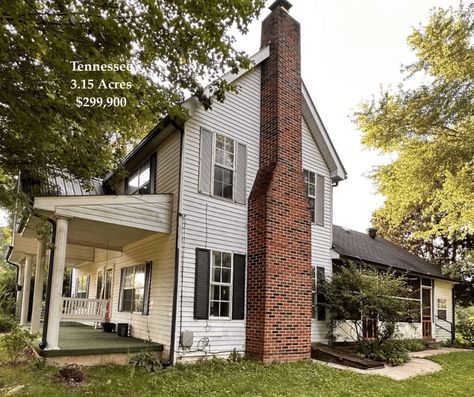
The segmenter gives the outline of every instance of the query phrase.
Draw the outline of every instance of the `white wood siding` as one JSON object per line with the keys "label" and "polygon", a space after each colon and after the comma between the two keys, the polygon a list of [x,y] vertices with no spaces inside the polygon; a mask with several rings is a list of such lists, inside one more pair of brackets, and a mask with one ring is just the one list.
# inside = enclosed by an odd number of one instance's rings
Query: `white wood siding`
{"label": "white wood siding", "polygon": [[[159,145],[157,152],[157,193],[173,193],[171,228],[171,232],[167,234],[158,233],[128,245],[124,247],[123,252],[110,251],[95,249],[94,262],[83,265],[74,270],[73,284],[75,284],[75,278],[85,274],[90,274],[89,297],[93,298],[96,294],[97,270],[110,267],[114,269],[111,321],[116,323],[121,322],[131,323],[131,336],[143,339],[150,339],[165,345],[165,356],[169,350],[172,313],[172,303],[174,279],[176,233],[176,216],[178,205],[178,193],[180,136],[179,132],[175,132]],[[149,316],[118,311],[121,268],[145,262],[153,261],[150,296]]]}
{"label": "white wood siding", "polygon": [[[324,267],[326,278],[329,278],[332,274],[331,248],[332,244],[332,184],[329,170],[316,144],[305,120],[304,119],[302,124],[303,142],[303,168],[323,176],[325,183],[324,216],[324,227],[313,223],[312,228],[312,265],[316,267]],[[327,340],[327,321],[312,320],[312,342],[319,342]]]}
{"label": "white wood siding", "polygon": [[[225,103],[214,103],[212,111],[205,111],[200,105],[196,110],[195,114],[185,125],[184,164],[183,176],[182,209],[184,219],[181,225],[182,273],[183,280],[178,289],[178,310],[176,332],[177,348],[179,339],[180,331],[188,330],[194,332],[194,344],[192,348],[196,350],[197,342],[204,337],[209,338],[209,352],[221,352],[226,355],[235,348],[239,351],[243,351],[245,342],[245,320],[193,320],[195,266],[195,248],[204,248],[245,254],[247,250],[247,206],[208,196],[198,192],[200,147],[200,128],[204,127],[213,132],[219,132],[247,146],[247,198],[255,178],[258,168],[260,121],[260,68],[258,67],[241,76],[236,83],[240,88],[238,94],[228,93]],[[179,304],[182,298],[183,304],[181,310]]]}
{"label": "white wood siding", "polygon": [[[453,285],[451,282],[440,280],[434,280],[434,313],[437,317],[438,311],[438,299],[446,299],[447,305],[446,309],[447,311],[447,321],[452,323],[453,319],[452,304],[452,291]],[[450,330],[450,325],[448,322],[438,319],[434,316],[433,335],[436,340],[451,340],[451,333],[444,330],[439,327],[447,328],[445,329]],[[436,326],[437,323],[440,327]]]}

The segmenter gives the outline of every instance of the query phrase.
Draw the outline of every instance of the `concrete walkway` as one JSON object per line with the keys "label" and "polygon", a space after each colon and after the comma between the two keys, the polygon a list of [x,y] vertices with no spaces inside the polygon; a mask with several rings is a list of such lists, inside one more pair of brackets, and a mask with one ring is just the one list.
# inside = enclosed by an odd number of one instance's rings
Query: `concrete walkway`
{"label": "concrete walkway", "polygon": [[438,372],[443,368],[438,364],[423,357],[426,357],[453,352],[468,351],[472,352],[474,355],[474,350],[453,348],[441,348],[434,350],[428,350],[409,353],[411,360],[403,365],[394,367],[385,365],[385,368],[369,370],[365,370],[349,367],[338,364],[325,362],[318,360],[314,360],[314,361],[326,366],[339,369],[349,370],[360,374],[385,376],[395,380],[404,380],[413,377]]}

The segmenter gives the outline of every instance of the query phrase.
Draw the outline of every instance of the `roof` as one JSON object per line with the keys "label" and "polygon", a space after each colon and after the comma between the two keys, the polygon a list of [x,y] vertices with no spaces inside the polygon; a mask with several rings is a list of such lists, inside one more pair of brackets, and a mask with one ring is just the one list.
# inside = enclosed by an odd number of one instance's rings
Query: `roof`
{"label": "roof", "polygon": [[384,239],[379,237],[371,238],[368,234],[344,228],[340,226],[333,225],[333,248],[340,256],[349,258],[404,270],[411,272],[436,278],[450,279],[443,275],[439,267],[430,263],[411,253],[405,249]]}
{"label": "roof", "polygon": [[[338,155],[305,85],[302,81],[303,107],[302,111],[304,117],[313,136],[329,169],[331,178],[333,182],[337,182],[346,179],[347,175],[346,171]],[[121,162],[121,166],[125,166],[141,153],[148,146],[161,134],[165,127],[174,121],[168,115],[158,123],[137,145]],[[249,69],[242,68],[236,73],[229,72],[224,74],[219,80],[225,80],[229,85],[233,83],[244,74],[264,61],[270,54],[270,49],[267,45],[250,57],[251,65]],[[190,97],[183,102],[183,107],[187,109],[192,117],[195,107],[199,105],[195,97]],[[105,184],[118,172],[119,167],[111,172],[104,178],[103,183]],[[207,89],[205,93],[210,93]]]}

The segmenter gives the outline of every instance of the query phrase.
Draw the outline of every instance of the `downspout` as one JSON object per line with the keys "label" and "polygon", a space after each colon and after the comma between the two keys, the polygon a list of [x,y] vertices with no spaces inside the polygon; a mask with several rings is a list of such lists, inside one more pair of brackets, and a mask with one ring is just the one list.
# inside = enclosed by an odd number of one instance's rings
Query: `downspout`
{"label": "downspout", "polygon": [[452,293],[452,315],[451,334],[451,345],[454,346],[455,340],[455,332],[456,328],[455,319],[455,291],[454,286],[453,284]]}
{"label": "downspout", "polygon": [[180,132],[180,146],[179,169],[178,194],[177,200],[178,202],[178,210],[176,216],[176,232],[175,255],[174,283],[173,292],[172,315],[170,346],[169,366],[170,365],[174,364],[176,334],[177,308],[178,288],[179,266],[180,253],[179,244],[179,239],[180,235],[179,230],[181,212],[182,167],[184,135],[184,128],[176,125],[175,126]]}
{"label": "downspout", "polygon": [[18,284],[20,267],[18,264],[10,260],[11,256],[13,252],[13,246],[8,246],[7,252],[5,257],[5,261],[10,265],[16,267],[16,288],[18,291]]}
{"label": "downspout", "polygon": [[49,263],[47,283],[45,305],[45,311],[43,325],[42,339],[39,344],[39,348],[43,350],[47,347],[47,333],[49,318],[49,312],[51,293],[51,286],[53,271],[54,253],[54,249],[56,233],[56,222],[52,219],[48,218],[48,221],[52,224],[51,237],[51,243],[50,250]]}

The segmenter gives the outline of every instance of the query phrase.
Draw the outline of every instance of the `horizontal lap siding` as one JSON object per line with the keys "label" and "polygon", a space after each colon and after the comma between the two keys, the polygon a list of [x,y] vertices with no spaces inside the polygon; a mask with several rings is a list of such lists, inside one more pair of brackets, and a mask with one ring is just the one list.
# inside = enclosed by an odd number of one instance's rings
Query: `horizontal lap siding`
{"label": "horizontal lap siding", "polygon": [[[89,297],[93,298],[96,294],[97,270],[107,267],[114,267],[112,309],[112,323],[125,322],[131,324],[132,336],[142,339],[150,339],[165,345],[165,350],[169,351],[172,309],[172,302],[174,279],[176,232],[176,221],[179,172],[179,152],[180,138],[179,133],[175,132],[159,145],[157,152],[158,162],[156,179],[157,193],[173,193],[171,227],[171,233],[165,234],[158,233],[124,247],[123,252],[108,251],[100,249],[95,250],[94,262],[75,269],[75,277],[85,274],[91,274],[90,281]],[[121,268],[146,262],[153,261],[150,295],[149,315],[127,313],[118,311]]]}
{"label": "horizontal lap siding", "polygon": [[[452,323],[453,319],[452,304],[452,291],[453,285],[451,282],[439,280],[434,280],[434,314],[437,315],[438,305],[438,298],[442,299],[446,299],[447,303],[447,321]],[[451,339],[451,334],[435,325],[433,329],[435,339],[440,340],[447,340]],[[450,324],[442,320],[440,320],[435,317],[433,322],[437,323],[444,328],[448,330],[450,329]]]}
{"label": "horizontal lap siding", "polygon": [[181,231],[182,263],[184,267],[182,284],[178,291],[178,304],[182,300],[182,310],[178,307],[176,340],[179,341],[180,330],[194,331],[194,343],[192,348],[195,349],[199,340],[204,337],[209,337],[209,351],[227,353],[235,349],[242,352],[245,342],[245,320],[193,320],[195,268],[195,248],[205,248],[245,254],[247,250],[247,207],[198,193],[200,140],[200,128],[203,127],[213,132],[219,132],[247,146],[247,198],[258,170],[260,102],[260,69],[256,68],[239,78],[236,83],[240,87],[238,94],[228,93],[225,103],[214,103],[212,111],[204,111],[200,105],[195,114],[185,125],[185,157],[184,161],[182,211],[185,216]]}
{"label": "horizontal lap siding", "polygon": [[[330,277],[332,273],[332,263],[330,253],[332,242],[332,185],[328,168],[305,121],[303,120],[302,130],[303,136],[303,168],[320,175],[324,176],[325,184],[324,217],[324,226],[312,224],[312,262],[313,266],[324,267],[326,277]],[[313,320],[312,325],[312,342],[327,341],[327,321],[319,321]]]}

